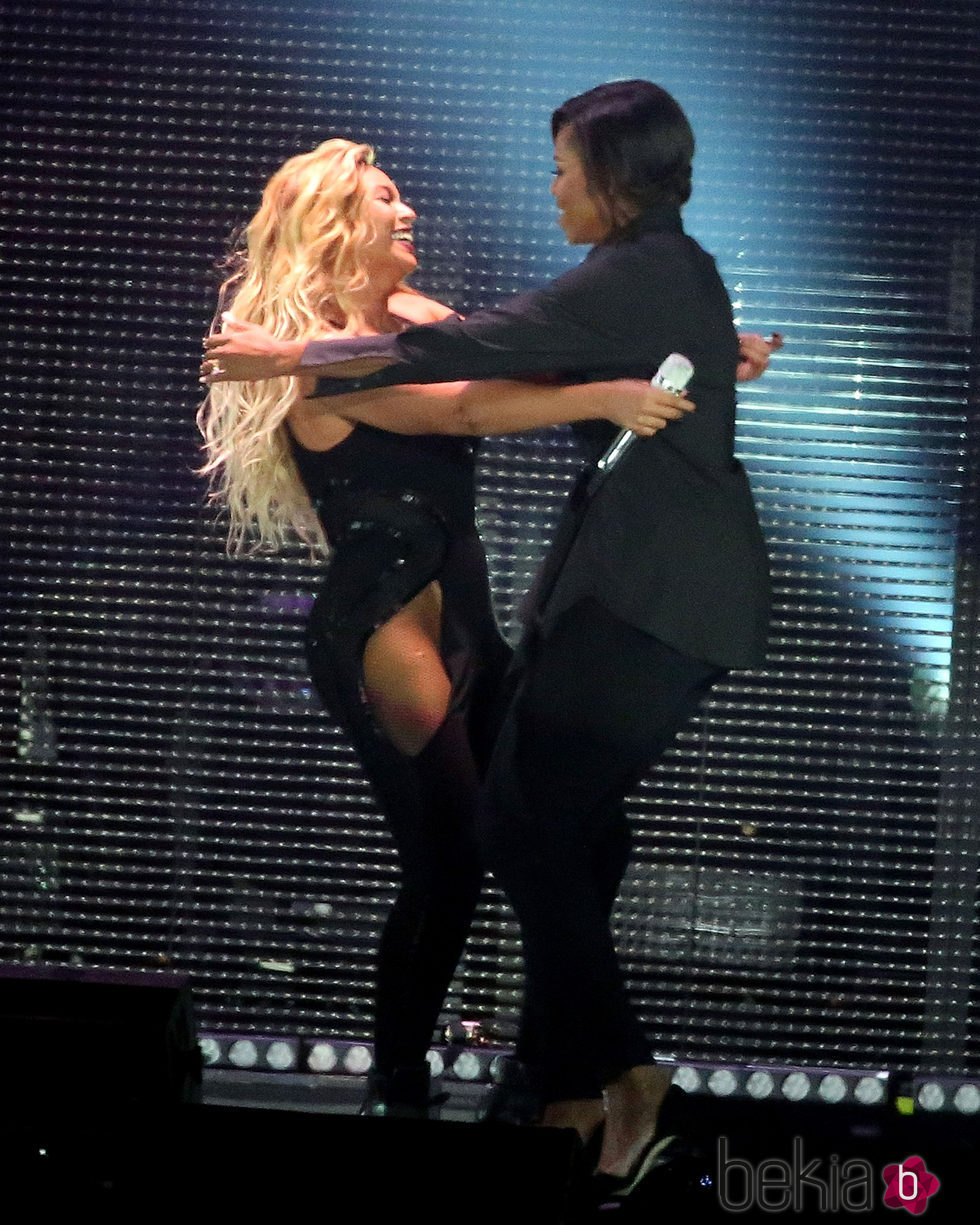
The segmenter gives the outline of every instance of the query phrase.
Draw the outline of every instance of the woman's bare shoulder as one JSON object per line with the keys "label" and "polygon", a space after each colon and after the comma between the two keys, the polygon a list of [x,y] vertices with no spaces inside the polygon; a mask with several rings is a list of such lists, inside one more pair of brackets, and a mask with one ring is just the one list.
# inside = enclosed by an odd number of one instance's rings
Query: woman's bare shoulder
{"label": "woman's bare shoulder", "polygon": [[416,324],[435,322],[452,316],[456,313],[448,306],[407,288],[397,290],[389,297],[388,306],[391,313]]}

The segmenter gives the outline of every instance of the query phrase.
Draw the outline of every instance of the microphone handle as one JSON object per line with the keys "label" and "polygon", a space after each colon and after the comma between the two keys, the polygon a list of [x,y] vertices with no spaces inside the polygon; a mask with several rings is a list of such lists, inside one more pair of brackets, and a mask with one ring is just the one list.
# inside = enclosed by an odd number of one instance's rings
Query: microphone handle
{"label": "microphone handle", "polygon": [[[672,353],[663,361],[656,374],[651,380],[651,385],[661,387],[675,394],[679,394],[685,389],[693,374],[693,364],[681,354]],[[605,476],[621,459],[625,453],[639,436],[631,430],[622,429],[595,465],[599,472]]]}

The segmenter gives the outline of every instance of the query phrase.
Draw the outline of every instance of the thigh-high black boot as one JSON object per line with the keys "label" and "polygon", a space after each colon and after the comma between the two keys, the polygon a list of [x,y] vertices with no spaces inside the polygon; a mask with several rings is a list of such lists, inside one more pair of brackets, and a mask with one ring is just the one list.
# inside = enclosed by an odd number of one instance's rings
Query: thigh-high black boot
{"label": "thigh-high black boot", "polygon": [[375,1007],[375,1067],[370,1106],[376,1113],[423,1113],[428,1103],[428,1066],[426,1056],[446,994],[462,952],[480,894],[482,872],[473,829],[473,814],[478,785],[463,715],[452,711],[420,754],[409,758],[379,737],[369,747],[360,743],[361,757],[378,794],[397,849],[401,874],[397,897],[385,921],[379,945]]}

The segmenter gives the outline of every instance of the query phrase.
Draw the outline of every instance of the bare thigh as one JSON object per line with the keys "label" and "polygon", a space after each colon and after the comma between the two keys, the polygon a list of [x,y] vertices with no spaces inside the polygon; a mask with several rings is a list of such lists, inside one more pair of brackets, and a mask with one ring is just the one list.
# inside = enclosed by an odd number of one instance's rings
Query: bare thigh
{"label": "bare thigh", "polygon": [[362,663],[365,692],[379,727],[399,751],[413,757],[422,751],[445,719],[451,696],[451,682],[441,658],[442,591],[439,583],[434,580],[373,633],[366,643]]}

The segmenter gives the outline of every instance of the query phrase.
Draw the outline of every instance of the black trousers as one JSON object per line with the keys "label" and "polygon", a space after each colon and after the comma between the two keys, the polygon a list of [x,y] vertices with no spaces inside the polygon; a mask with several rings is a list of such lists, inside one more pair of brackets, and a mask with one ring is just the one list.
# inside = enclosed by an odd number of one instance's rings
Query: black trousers
{"label": "black trousers", "polygon": [[525,967],[525,1011],[517,1055],[528,1065],[545,1101],[596,1097],[605,1085],[632,1066],[651,1063],[650,1046],[627,997],[610,927],[610,915],[630,856],[630,834],[622,802],[692,714],[724,668],[690,658],[616,618],[595,601],[585,599],[566,612],[524,652],[520,675],[491,760],[478,824],[485,860],[513,907],[520,925]]}

